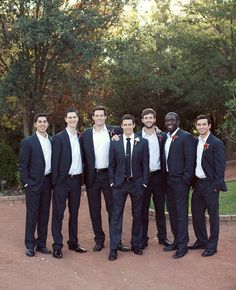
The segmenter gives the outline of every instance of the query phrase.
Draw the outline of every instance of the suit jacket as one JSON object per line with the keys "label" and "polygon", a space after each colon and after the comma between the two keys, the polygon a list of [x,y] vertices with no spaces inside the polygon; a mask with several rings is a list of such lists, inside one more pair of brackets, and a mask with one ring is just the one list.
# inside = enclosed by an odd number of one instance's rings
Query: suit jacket
{"label": "suit jacket", "polygon": [[[189,133],[181,129],[179,129],[175,135],[176,136],[171,143],[167,162],[168,166],[169,175],[173,177],[180,178],[186,184],[190,185],[194,175],[195,165],[196,156],[195,143],[193,136]],[[163,164],[165,168],[166,166],[165,150],[163,150]]]}
{"label": "suit jacket", "polygon": [[[134,179],[136,185],[142,187],[143,184],[148,184],[149,172],[149,158],[148,141],[145,139],[139,137],[139,142],[133,145],[133,150],[131,159],[132,171]],[[124,148],[123,135],[121,135],[120,141],[111,141],[109,153],[109,165],[108,169],[109,179],[110,184],[114,183],[114,187],[119,187],[124,183],[126,169],[125,164],[125,152]]]}
{"label": "suit jacket", "polygon": [[21,141],[19,159],[19,165],[20,179],[23,186],[25,186],[27,183],[30,190],[35,191],[39,190],[42,185],[44,178],[45,166],[45,162],[43,153],[41,145],[36,133],[35,132],[32,136],[25,138]]}
{"label": "suit jacket", "polygon": [[[215,137],[211,132],[206,141],[207,147],[208,148],[203,150],[202,159],[201,163],[202,167],[207,179],[211,181],[213,189],[215,189],[219,191],[227,191],[227,187],[224,180],[224,176],[226,167],[225,152],[224,145],[222,141],[216,137]],[[198,139],[196,143],[198,144]]]}
{"label": "suit jacket", "polygon": [[[95,165],[95,156],[93,138],[93,128],[90,128],[85,130],[82,134],[81,142],[83,151],[84,161],[85,166],[84,179],[86,186],[90,186],[93,184]],[[109,134],[110,140],[114,135],[118,134],[116,135],[122,134],[122,129],[119,127],[106,125]]]}
{"label": "suit jacket", "polygon": [[[163,156],[164,145],[166,138],[166,133],[164,132],[159,132],[161,133],[156,133],[156,136],[159,144],[160,152],[160,157],[161,169],[163,172],[163,160],[162,156]],[[137,132],[136,131],[135,135],[141,137],[142,137],[142,130],[141,130]]]}
{"label": "suit jacket", "polygon": [[[52,144],[52,180],[53,185],[60,183],[62,183],[66,178],[69,172],[72,161],[72,155],[70,141],[69,136],[66,129],[64,129],[64,130],[60,132],[53,137]],[[78,132],[78,141],[80,145],[81,159],[82,160],[83,160],[82,149],[82,147],[80,143],[80,136]]]}

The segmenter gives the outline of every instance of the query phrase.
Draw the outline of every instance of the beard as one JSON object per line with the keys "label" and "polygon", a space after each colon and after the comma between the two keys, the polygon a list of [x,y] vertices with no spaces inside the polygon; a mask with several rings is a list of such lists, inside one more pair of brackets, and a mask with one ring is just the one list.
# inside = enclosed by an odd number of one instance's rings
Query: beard
{"label": "beard", "polygon": [[150,129],[154,127],[156,125],[154,123],[150,125],[146,124],[148,125],[144,124],[144,126],[145,128]]}

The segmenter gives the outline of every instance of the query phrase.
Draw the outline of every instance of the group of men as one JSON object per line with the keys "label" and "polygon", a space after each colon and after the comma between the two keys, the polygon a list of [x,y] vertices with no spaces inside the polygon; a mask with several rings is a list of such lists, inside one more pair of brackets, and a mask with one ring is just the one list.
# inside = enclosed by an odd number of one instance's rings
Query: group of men
{"label": "group of men", "polygon": [[[86,130],[81,134],[76,131],[79,118],[77,109],[70,109],[66,111],[65,116],[66,128],[52,138],[47,134],[48,122],[46,114],[38,114],[35,118],[34,123],[36,130],[35,134],[22,140],[20,148],[20,175],[22,183],[26,191],[26,218],[25,237],[26,255],[30,257],[35,256],[35,250],[45,254],[52,254],[46,245],[51,196],[52,192],[52,215],[53,257],[62,258],[63,239],[62,232],[62,225],[67,202],[68,203],[69,215],[68,232],[69,230],[68,249],[84,254],[87,250],[78,243],[78,213],[80,205],[82,178],[82,174],[86,187],[90,215],[94,234],[94,252],[100,251],[104,248],[105,234],[102,227],[101,208],[101,198],[103,193],[108,217],[110,237],[110,252],[108,258],[111,262],[116,260],[118,250],[125,252],[132,250],[136,255],[142,255],[144,250],[148,245],[148,222],[150,200],[153,199],[155,209],[158,243],[164,245],[164,251],[175,251],[173,258],[180,258],[186,255],[189,249],[204,249],[202,256],[211,256],[216,253],[219,234],[219,191],[227,191],[224,179],[225,163],[224,144],[210,132],[211,124],[210,118],[205,115],[201,115],[196,118],[196,126],[199,136],[196,140],[191,134],[179,128],[179,116],[174,112],[169,112],[165,117],[165,125],[167,133],[161,132],[156,126],[156,112],[150,108],[144,109],[141,116],[143,125],[142,131],[134,133],[135,120],[132,115],[125,115],[121,118],[120,127],[106,125],[107,112],[103,106],[98,106],[92,111],[93,127]],[[130,195],[132,212],[131,249],[122,243],[122,232],[123,216],[126,200]],[[193,186],[192,203],[193,227],[197,240],[192,246],[188,246],[188,203],[190,186]],[[169,213],[171,230],[175,239],[171,243],[167,238],[165,211],[165,205]],[[210,219],[210,236],[208,237],[205,220],[205,213],[207,209]],[[34,236],[37,228],[37,238]]]}

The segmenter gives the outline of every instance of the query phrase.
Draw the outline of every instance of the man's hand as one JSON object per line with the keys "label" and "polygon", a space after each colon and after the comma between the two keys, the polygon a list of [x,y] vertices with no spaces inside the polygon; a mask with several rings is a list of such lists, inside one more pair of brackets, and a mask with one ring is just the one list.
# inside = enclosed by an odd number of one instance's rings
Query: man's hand
{"label": "man's hand", "polygon": [[111,139],[113,141],[119,141],[120,139],[120,135],[115,134]]}

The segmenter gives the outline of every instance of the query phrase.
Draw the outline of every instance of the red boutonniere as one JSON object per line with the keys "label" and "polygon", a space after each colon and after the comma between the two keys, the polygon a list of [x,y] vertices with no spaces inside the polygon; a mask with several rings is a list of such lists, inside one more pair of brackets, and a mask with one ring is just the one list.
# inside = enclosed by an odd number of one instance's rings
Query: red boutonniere
{"label": "red boutonniere", "polygon": [[160,142],[163,141],[164,137],[163,136],[159,134],[160,135],[157,135]]}
{"label": "red boutonniere", "polygon": [[204,145],[204,151],[208,150],[209,149],[209,145],[210,144],[206,143]]}
{"label": "red boutonniere", "polygon": [[176,135],[172,136],[172,142],[174,142],[178,137],[179,136]]}

